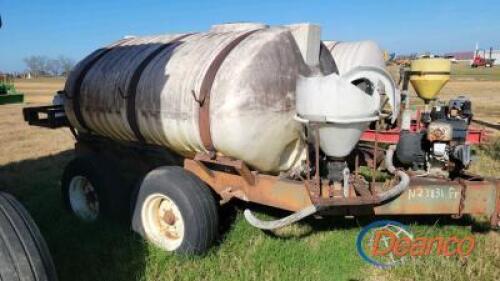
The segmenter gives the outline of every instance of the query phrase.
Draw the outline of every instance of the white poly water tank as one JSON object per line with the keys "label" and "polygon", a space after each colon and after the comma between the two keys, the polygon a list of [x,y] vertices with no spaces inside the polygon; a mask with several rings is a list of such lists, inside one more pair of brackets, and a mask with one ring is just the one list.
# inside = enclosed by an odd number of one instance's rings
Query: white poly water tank
{"label": "white poly water tank", "polygon": [[[167,147],[187,157],[212,149],[219,153],[236,158],[261,171],[268,172],[284,171],[301,164],[305,156],[305,145],[301,135],[302,125],[294,120],[296,83],[299,75],[309,76],[313,71],[328,74],[335,69],[333,60],[328,52],[323,52],[317,66],[306,65],[306,58],[299,47],[308,45],[298,41],[311,36],[301,36],[303,32],[316,31],[320,28],[310,25],[295,26],[293,34],[288,27],[270,27],[259,24],[230,24],[215,26],[209,32],[138,37],[121,40],[90,55],[77,65],[68,78],[65,88],[67,95],[65,110],[71,124],[81,132],[91,133],[122,141],[138,141]],[[319,35],[313,44],[321,45]]]}

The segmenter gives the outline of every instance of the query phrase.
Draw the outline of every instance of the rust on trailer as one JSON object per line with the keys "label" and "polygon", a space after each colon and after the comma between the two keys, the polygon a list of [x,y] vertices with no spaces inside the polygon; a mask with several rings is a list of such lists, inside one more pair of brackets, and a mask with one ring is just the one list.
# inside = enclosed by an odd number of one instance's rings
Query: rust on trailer
{"label": "rust on trailer", "polygon": [[496,180],[496,188],[495,205],[495,209],[493,213],[490,218],[490,225],[496,228],[500,228],[500,180]]}
{"label": "rust on trailer", "polygon": [[[374,192],[374,182],[372,182],[372,189],[366,182],[363,187],[362,187],[355,177],[349,180],[348,195],[338,189],[343,189],[343,187],[333,184],[328,180],[322,180],[319,172],[321,168],[319,163],[320,155],[319,124],[311,124],[311,126],[315,140],[314,144],[315,170],[314,177],[311,173],[309,169],[307,173],[307,179],[302,182],[309,195],[311,201],[314,205],[323,209],[328,207],[339,206],[368,205],[380,203],[381,201],[380,197]],[[364,193],[364,195],[358,196],[354,190],[364,189],[371,192]],[[373,153],[376,156],[376,146]],[[373,163],[376,163],[376,159],[374,159]],[[356,183],[357,186],[352,185]]]}
{"label": "rust on trailer", "polygon": [[250,170],[242,161],[217,155],[212,159],[210,155],[200,154],[193,159],[185,159],[184,167],[195,174],[221,196],[221,203],[225,203],[234,198],[291,211],[299,211],[313,204],[321,208],[321,213],[335,215],[450,215],[461,216],[462,214],[485,215],[491,218],[491,223],[494,227],[499,224],[500,206],[500,181],[493,179],[487,180],[474,178],[458,180],[452,180],[427,177],[411,177],[410,187],[396,198],[380,203],[377,194],[385,190],[384,182],[368,188],[367,183],[352,177],[348,195],[343,195],[342,190],[312,175],[302,181],[295,181],[269,175],[262,175]]}
{"label": "rust on trailer", "polygon": [[344,196],[341,190],[336,190],[335,187],[329,184],[328,180],[321,180],[321,184],[317,181],[313,179],[304,181],[304,185],[308,191],[312,203],[318,206],[324,207],[366,205],[370,205],[380,203],[380,199],[375,192],[372,194],[367,183],[364,183],[361,187],[353,176],[351,178],[348,196]]}
{"label": "rust on trailer", "polygon": [[429,214],[456,214],[459,212],[462,187],[458,182],[430,179],[422,179],[413,177],[411,181],[410,188],[408,189],[395,199],[385,204],[374,207],[374,214],[379,215],[383,215],[402,214],[406,215]]}
{"label": "rust on trailer", "polygon": [[[462,181],[466,188],[460,182],[441,179],[429,178],[412,177],[409,189],[404,192],[396,198],[378,205],[336,206],[323,211],[322,214],[333,215],[457,215],[461,214],[482,215],[490,216],[492,226],[499,226],[500,202],[500,184],[498,180]],[[465,190],[464,196],[462,196],[462,190]],[[375,188],[380,189],[380,184]],[[461,201],[463,206],[461,211]]]}
{"label": "rust on trailer", "polygon": [[[208,161],[196,159],[186,159],[184,163],[184,168],[194,173],[217,193],[222,197],[222,204],[235,197],[244,201],[253,202],[278,208],[291,211],[296,211],[304,208],[312,204],[302,182],[280,179],[276,176],[260,175],[253,173],[251,178],[244,169],[239,171],[233,165],[237,166],[239,163],[233,163],[229,165],[224,165],[225,168],[230,167],[234,167],[234,173],[207,168],[207,165],[216,164],[214,160]],[[226,159],[222,161],[231,161]]]}

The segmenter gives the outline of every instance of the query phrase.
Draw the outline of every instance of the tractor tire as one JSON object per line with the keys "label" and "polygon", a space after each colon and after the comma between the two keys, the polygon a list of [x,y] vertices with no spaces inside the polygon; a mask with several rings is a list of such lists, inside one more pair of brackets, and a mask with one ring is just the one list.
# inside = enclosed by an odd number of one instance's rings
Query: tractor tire
{"label": "tractor tire", "polygon": [[82,220],[90,222],[106,217],[116,219],[128,218],[129,210],[129,194],[123,184],[118,174],[111,164],[96,157],[87,156],[74,158],[66,167],[63,174],[61,182],[64,207]]}
{"label": "tractor tire", "polygon": [[215,241],[218,233],[218,226],[219,222],[217,204],[209,188],[196,176],[180,167],[174,166],[165,166],[153,170],[146,175],[140,186],[136,201],[132,219],[132,226],[133,230],[163,250],[184,255],[204,255]]}
{"label": "tractor tire", "polygon": [[0,192],[0,280],[5,281],[23,280],[24,281],[56,281],[57,277],[54,265],[48,248],[38,228],[24,207],[12,196],[4,192]]}

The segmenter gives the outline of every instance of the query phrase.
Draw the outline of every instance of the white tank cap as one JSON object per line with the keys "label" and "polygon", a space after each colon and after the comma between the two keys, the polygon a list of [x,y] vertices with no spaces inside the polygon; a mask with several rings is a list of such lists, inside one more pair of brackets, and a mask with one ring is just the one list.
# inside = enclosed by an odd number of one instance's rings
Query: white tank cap
{"label": "white tank cap", "polygon": [[319,60],[321,39],[321,29],[319,25],[312,24],[308,23],[302,23],[298,24],[285,25],[289,28],[296,41],[298,45],[303,58],[306,64],[311,66],[315,66],[319,64]]}
{"label": "white tank cap", "polygon": [[228,23],[213,25],[212,26],[210,30],[212,32],[233,32],[251,30],[268,28],[269,26],[265,24],[260,23],[248,22],[235,22],[233,23]]}

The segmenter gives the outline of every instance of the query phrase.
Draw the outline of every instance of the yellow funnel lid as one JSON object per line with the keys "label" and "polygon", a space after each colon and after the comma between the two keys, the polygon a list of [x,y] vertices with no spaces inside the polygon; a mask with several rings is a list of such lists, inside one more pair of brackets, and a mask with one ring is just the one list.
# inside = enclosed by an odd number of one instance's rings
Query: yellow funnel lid
{"label": "yellow funnel lid", "polygon": [[440,91],[450,78],[450,74],[451,64],[449,60],[436,58],[424,58],[424,59],[411,60],[411,65],[410,80],[418,96],[426,101],[426,102],[435,98]]}

